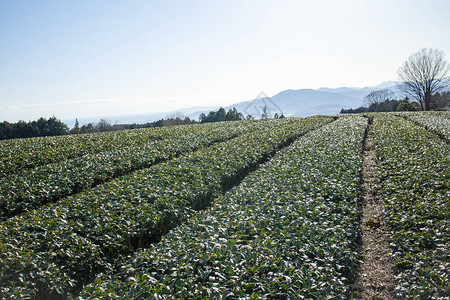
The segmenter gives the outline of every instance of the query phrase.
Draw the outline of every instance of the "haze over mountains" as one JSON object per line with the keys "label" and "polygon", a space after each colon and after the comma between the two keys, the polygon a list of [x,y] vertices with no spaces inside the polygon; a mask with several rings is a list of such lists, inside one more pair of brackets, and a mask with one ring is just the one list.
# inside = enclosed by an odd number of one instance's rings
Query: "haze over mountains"
{"label": "haze over mountains", "polygon": [[[327,115],[339,113],[342,108],[346,109],[359,107],[363,105],[364,97],[374,90],[385,89],[389,89],[396,93],[396,81],[388,81],[375,86],[362,88],[354,87],[329,88],[288,90],[282,91],[274,96],[268,97],[262,92],[258,98],[240,102],[223,107],[227,110],[234,107],[246,116],[249,114],[257,118],[261,117],[263,107],[267,106],[269,117],[273,117],[274,114],[289,116],[299,116],[303,117],[312,115],[321,114]],[[143,123],[155,121],[163,118],[174,117],[188,117],[197,121],[201,113],[207,113],[220,107],[211,105],[210,107],[194,107],[182,109],[170,112],[152,113],[134,115],[112,116],[105,116],[104,119],[114,123]],[[80,124],[86,124],[90,122],[98,122],[100,118],[90,118],[88,119],[79,119]],[[404,98],[404,95],[397,93],[394,98],[400,99]],[[74,124],[74,120],[66,120],[65,122],[70,126]]]}

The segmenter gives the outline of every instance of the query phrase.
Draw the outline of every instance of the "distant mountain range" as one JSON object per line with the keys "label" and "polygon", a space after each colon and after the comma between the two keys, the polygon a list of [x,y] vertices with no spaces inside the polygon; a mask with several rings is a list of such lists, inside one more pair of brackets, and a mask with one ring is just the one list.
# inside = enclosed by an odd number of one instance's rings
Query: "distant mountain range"
{"label": "distant mountain range", "polygon": [[[374,90],[389,89],[393,91],[396,99],[403,99],[404,95],[396,91],[397,82],[393,81],[388,81],[375,86],[362,88],[354,87],[327,88],[311,89],[285,90],[271,97],[266,96],[263,92],[257,99],[240,102],[224,107],[227,110],[234,107],[245,115],[249,115],[259,118],[263,112],[263,107],[267,106],[267,112],[271,118],[275,114],[289,116],[305,116],[321,114],[325,115],[338,114],[342,108],[357,108],[363,105],[364,97]],[[105,118],[114,123],[138,123],[138,124],[155,121],[163,118],[174,117],[188,117],[192,119],[198,120],[200,115],[219,108],[218,106],[211,106],[207,107],[194,107],[168,112],[148,114],[113,116]],[[86,124],[90,122],[99,122],[98,118],[91,118],[89,119],[79,119],[80,124]],[[74,120],[67,120],[66,123],[70,125],[74,124]],[[450,76],[445,79],[450,81]]]}
{"label": "distant mountain range", "polygon": [[[286,116],[305,116],[321,114],[329,115],[339,113],[342,108],[356,108],[363,105],[364,97],[374,90],[385,89],[389,89],[394,90],[397,82],[385,82],[377,86],[360,88],[352,87],[330,88],[309,89],[287,90],[281,92],[271,97],[268,97],[262,93],[255,99],[237,103],[225,107],[226,110],[234,107],[245,115],[249,114],[255,117],[260,117],[263,112],[263,107],[267,106],[267,112],[272,116],[276,113],[279,115],[283,114]],[[199,114],[210,112],[208,111],[197,111],[193,113],[186,114],[188,117],[198,119]]]}
{"label": "distant mountain range", "polygon": [[235,104],[228,107],[236,107],[238,111],[243,112],[248,111],[254,108],[253,113],[249,112],[250,114],[258,116],[262,113],[262,107],[264,107],[264,100],[273,106],[267,105],[269,111],[273,116],[276,112],[279,116],[282,112],[285,116],[305,116],[321,114],[327,115],[339,113],[342,108],[356,108],[363,105],[364,97],[374,90],[385,89],[390,89],[394,91],[397,82],[389,81],[391,82],[384,82],[376,86],[359,88],[355,87],[325,88],[313,89],[285,90],[269,98],[256,99]]}

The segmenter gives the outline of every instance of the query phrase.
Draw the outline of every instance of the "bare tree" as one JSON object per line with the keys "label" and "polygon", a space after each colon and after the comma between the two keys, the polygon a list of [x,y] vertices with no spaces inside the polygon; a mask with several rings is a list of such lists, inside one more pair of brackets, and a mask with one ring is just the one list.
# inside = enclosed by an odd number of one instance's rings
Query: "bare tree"
{"label": "bare tree", "polygon": [[393,92],[388,89],[383,89],[381,90],[377,90],[371,91],[368,95],[364,97],[364,101],[365,105],[369,106],[373,105],[377,107],[383,102],[392,98],[393,96]]}
{"label": "bare tree", "polygon": [[444,59],[444,53],[439,50],[425,48],[411,55],[398,70],[398,75],[402,83],[399,84],[398,88],[415,99],[420,103],[422,110],[431,110],[431,99],[432,95],[441,90],[449,84],[443,80],[449,69],[449,64]]}

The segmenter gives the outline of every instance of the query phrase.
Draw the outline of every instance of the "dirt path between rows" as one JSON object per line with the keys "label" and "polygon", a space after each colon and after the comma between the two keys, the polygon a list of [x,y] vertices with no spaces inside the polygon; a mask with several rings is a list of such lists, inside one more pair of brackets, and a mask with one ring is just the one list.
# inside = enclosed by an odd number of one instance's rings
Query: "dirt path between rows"
{"label": "dirt path between rows", "polygon": [[389,239],[388,233],[384,219],[383,207],[377,170],[376,156],[374,151],[373,138],[373,127],[370,120],[367,135],[364,142],[362,176],[362,193],[360,217],[361,241],[361,260],[357,280],[360,290],[362,299],[394,299],[394,284],[393,265],[390,258]]}

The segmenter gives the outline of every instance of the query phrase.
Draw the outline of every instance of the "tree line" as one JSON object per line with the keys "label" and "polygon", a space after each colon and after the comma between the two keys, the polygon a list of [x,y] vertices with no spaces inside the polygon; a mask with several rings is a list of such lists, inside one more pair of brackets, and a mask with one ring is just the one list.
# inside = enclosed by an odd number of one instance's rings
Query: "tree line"
{"label": "tree line", "polygon": [[70,130],[69,134],[79,134],[92,133],[114,131],[142,128],[147,128],[168,126],[198,123],[194,120],[192,120],[188,117],[181,118],[179,117],[172,117],[174,118],[161,119],[153,122],[149,122],[141,124],[111,124],[108,120],[102,119],[97,123],[90,123],[80,126],[78,120],[75,121],[74,127]]}
{"label": "tree line", "polygon": [[243,114],[239,112],[238,112],[236,108],[229,109],[227,113],[223,107],[221,107],[216,111],[210,111],[207,115],[203,113],[200,115],[199,120],[201,123],[214,122],[229,121],[233,121],[244,120],[245,118]]}
{"label": "tree line", "polygon": [[53,116],[47,120],[46,118],[41,118],[35,121],[26,122],[22,120],[16,123],[12,123],[5,121],[0,123],[0,140],[20,138],[25,138],[51,136],[74,134],[81,134],[114,131],[142,128],[146,128],[167,126],[188,124],[199,123],[187,117],[183,118],[178,117],[163,119],[142,124],[111,124],[108,120],[102,119],[97,123],[90,123],[80,126],[77,118],[74,126],[71,130],[65,123]]}
{"label": "tree line", "polygon": [[42,117],[35,121],[26,122],[22,120],[16,123],[12,123],[5,121],[0,123],[0,140],[6,139],[34,137],[51,136],[64,135],[69,133],[69,129],[67,125],[59,120],[54,116],[48,119]]}
{"label": "tree line", "polygon": [[[364,98],[364,104],[366,105],[355,109],[341,109],[341,114],[350,113],[380,112],[405,111],[420,111],[422,109],[419,103],[415,101],[411,101],[408,97],[402,100],[391,99],[393,94],[390,90],[377,90],[372,92]],[[430,99],[429,110],[443,110],[450,109],[450,92],[435,93]]]}
{"label": "tree line", "polygon": [[[248,120],[255,119],[255,116],[251,115],[244,116],[242,113],[238,112],[236,108],[229,109],[227,113],[223,107],[221,107],[216,111],[211,111],[207,114],[202,113],[199,118],[200,123],[212,122],[231,121]],[[267,106],[264,106],[262,110],[261,119],[266,119],[270,118],[269,110]],[[272,118],[278,119],[285,118],[284,114],[279,115],[276,112]]]}

